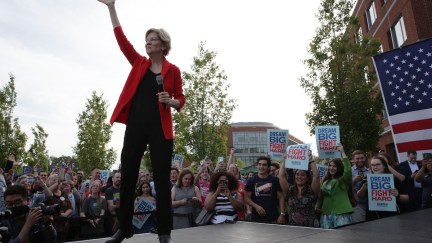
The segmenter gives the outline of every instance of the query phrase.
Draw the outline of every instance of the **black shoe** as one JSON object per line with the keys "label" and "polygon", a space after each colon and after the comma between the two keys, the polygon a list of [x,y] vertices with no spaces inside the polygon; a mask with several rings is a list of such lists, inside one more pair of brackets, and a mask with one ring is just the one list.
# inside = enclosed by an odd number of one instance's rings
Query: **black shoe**
{"label": "black shoe", "polygon": [[170,235],[160,235],[159,238],[159,242],[162,243],[173,243],[172,239],[171,239]]}
{"label": "black shoe", "polygon": [[110,238],[112,239],[107,240],[106,243],[118,243],[122,242],[125,238],[131,238],[133,235],[133,231],[130,231],[126,232],[120,229]]}

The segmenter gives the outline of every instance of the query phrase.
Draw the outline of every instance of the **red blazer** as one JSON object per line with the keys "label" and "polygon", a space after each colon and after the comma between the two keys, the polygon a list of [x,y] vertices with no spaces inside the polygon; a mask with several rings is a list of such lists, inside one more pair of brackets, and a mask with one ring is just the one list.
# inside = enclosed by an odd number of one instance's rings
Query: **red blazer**
{"label": "red blazer", "polygon": [[[132,68],[126,81],[110,120],[111,125],[112,123],[117,122],[126,124],[133,97],[141,80],[151,65],[151,60],[139,54],[128,40],[124,34],[121,26],[119,26],[114,28],[114,33],[121,50],[132,66]],[[185,103],[185,98],[183,92],[181,74],[178,67],[170,63],[164,58],[162,66],[162,73],[164,89],[169,95],[180,102],[180,107],[177,111],[181,110]],[[158,102],[162,127],[165,139],[174,139],[173,128],[173,124],[171,110],[170,106],[166,105],[163,109],[162,103]]]}

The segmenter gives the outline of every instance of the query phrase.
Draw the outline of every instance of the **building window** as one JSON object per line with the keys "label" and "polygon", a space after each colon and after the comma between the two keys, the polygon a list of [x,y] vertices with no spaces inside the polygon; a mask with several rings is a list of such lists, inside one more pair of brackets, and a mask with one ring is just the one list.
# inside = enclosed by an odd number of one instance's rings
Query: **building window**
{"label": "building window", "polygon": [[397,48],[403,45],[407,38],[404,22],[403,17],[400,17],[399,19],[391,29],[391,34],[393,46],[393,48]]}
{"label": "building window", "polygon": [[372,3],[367,10],[366,14],[368,27],[368,30],[370,30],[370,29],[374,23],[377,18],[375,6],[374,2],[372,2]]}

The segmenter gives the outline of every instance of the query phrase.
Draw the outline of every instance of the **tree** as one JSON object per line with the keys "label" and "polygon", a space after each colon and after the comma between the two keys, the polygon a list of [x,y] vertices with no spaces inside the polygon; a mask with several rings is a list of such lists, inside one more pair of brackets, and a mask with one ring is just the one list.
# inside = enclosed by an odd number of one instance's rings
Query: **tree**
{"label": "tree", "polygon": [[186,103],[182,112],[174,114],[175,132],[176,130],[175,150],[177,154],[185,155],[185,159],[189,161],[198,161],[202,159],[206,156],[214,161],[217,157],[226,154],[226,133],[229,126],[233,111],[236,107],[235,100],[228,98],[228,90],[230,86],[227,82],[227,77],[224,72],[216,63],[215,60],[217,53],[209,50],[205,49],[205,42],[200,42],[198,46],[198,56],[193,57],[193,65],[191,65],[191,72],[183,72],[184,84],[184,91],[186,98]]}
{"label": "tree", "polygon": [[309,46],[308,51],[311,57],[303,61],[309,70],[308,74],[300,79],[302,87],[311,98],[314,106],[312,112],[306,114],[307,124],[312,135],[316,125],[340,125],[341,141],[348,154],[356,148],[371,151],[376,149],[381,130],[381,121],[378,115],[382,110],[382,102],[379,95],[370,80],[373,80],[375,75],[372,71],[371,56],[378,53],[379,47],[379,42],[373,38],[363,37],[354,41],[353,35],[359,27],[358,18],[349,16],[353,5],[351,0],[322,0],[319,12],[317,16],[321,24]]}
{"label": "tree", "polygon": [[116,157],[116,153],[113,148],[107,148],[112,133],[110,124],[106,122],[107,116],[107,103],[103,98],[103,93],[99,97],[93,90],[91,98],[87,100],[86,109],[80,113],[77,120],[78,130],[78,140],[77,144],[73,149],[80,168],[88,175],[93,167],[98,167],[101,169],[107,169],[111,167],[115,161]]}
{"label": "tree", "polygon": [[4,164],[9,154],[14,154],[17,160],[24,158],[26,153],[25,149],[25,145],[27,141],[27,137],[25,133],[21,131],[20,126],[18,122],[18,118],[13,118],[13,111],[17,104],[16,97],[17,99],[17,94],[15,90],[15,77],[13,74],[9,74],[9,81],[4,87],[0,89],[0,159],[2,167],[4,167]]}
{"label": "tree", "polygon": [[28,165],[32,167],[36,165],[40,168],[48,168],[49,161],[48,150],[47,152],[46,141],[48,134],[44,131],[43,127],[38,124],[36,124],[36,128],[31,128],[32,133],[34,137],[34,140],[29,149],[27,155],[26,161],[25,161]]}

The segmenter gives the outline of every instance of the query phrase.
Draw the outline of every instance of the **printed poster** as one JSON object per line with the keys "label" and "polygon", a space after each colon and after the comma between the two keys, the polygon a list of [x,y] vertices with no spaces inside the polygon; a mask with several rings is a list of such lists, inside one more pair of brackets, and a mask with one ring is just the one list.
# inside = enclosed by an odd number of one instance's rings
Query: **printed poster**
{"label": "printed poster", "polygon": [[[156,208],[155,203],[157,202],[150,202],[146,200],[143,198],[142,197],[139,201],[135,201],[135,205],[134,212],[145,212],[154,211]],[[141,229],[145,222],[147,221],[151,214],[140,214],[138,215],[134,215],[133,218],[133,225],[139,229]]]}
{"label": "printed poster", "polygon": [[267,130],[267,137],[268,149],[271,160],[276,160],[281,161],[283,160],[283,156],[286,152],[286,148],[288,145],[288,140],[289,132],[288,130],[268,129]]}
{"label": "printed poster", "polygon": [[22,174],[31,174],[33,171],[31,166],[22,166]]}
{"label": "printed poster", "polygon": [[106,183],[110,175],[110,171],[108,170],[100,170],[100,179],[102,183],[102,185],[106,185]]}
{"label": "printed poster", "polygon": [[339,126],[316,126],[315,131],[316,141],[317,145],[317,149],[319,156],[319,158],[323,159],[328,158],[341,158],[341,153],[337,150],[337,146],[340,142],[340,133]]}
{"label": "printed poster", "polygon": [[387,211],[396,212],[396,198],[391,193],[391,189],[394,188],[394,181],[393,174],[368,174],[367,177],[368,188],[368,192],[369,210],[374,211]]}
{"label": "printed poster", "polygon": [[308,170],[309,162],[309,156],[310,144],[298,144],[296,145],[292,145],[287,147],[285,164],[285,168],[299,169],[302,170]]}
{"label": "printed poster", "polygon": [[183,168],[184,156],[177,154],[175,154],[172,162],[172,167],[179,168],[177,169],[181,169]]}
{"label": "printed poster", "polygon": [[320,179],[321,183],[323,179],[327,172],[328,168],[328,166],[319,164],[316,164]]}

